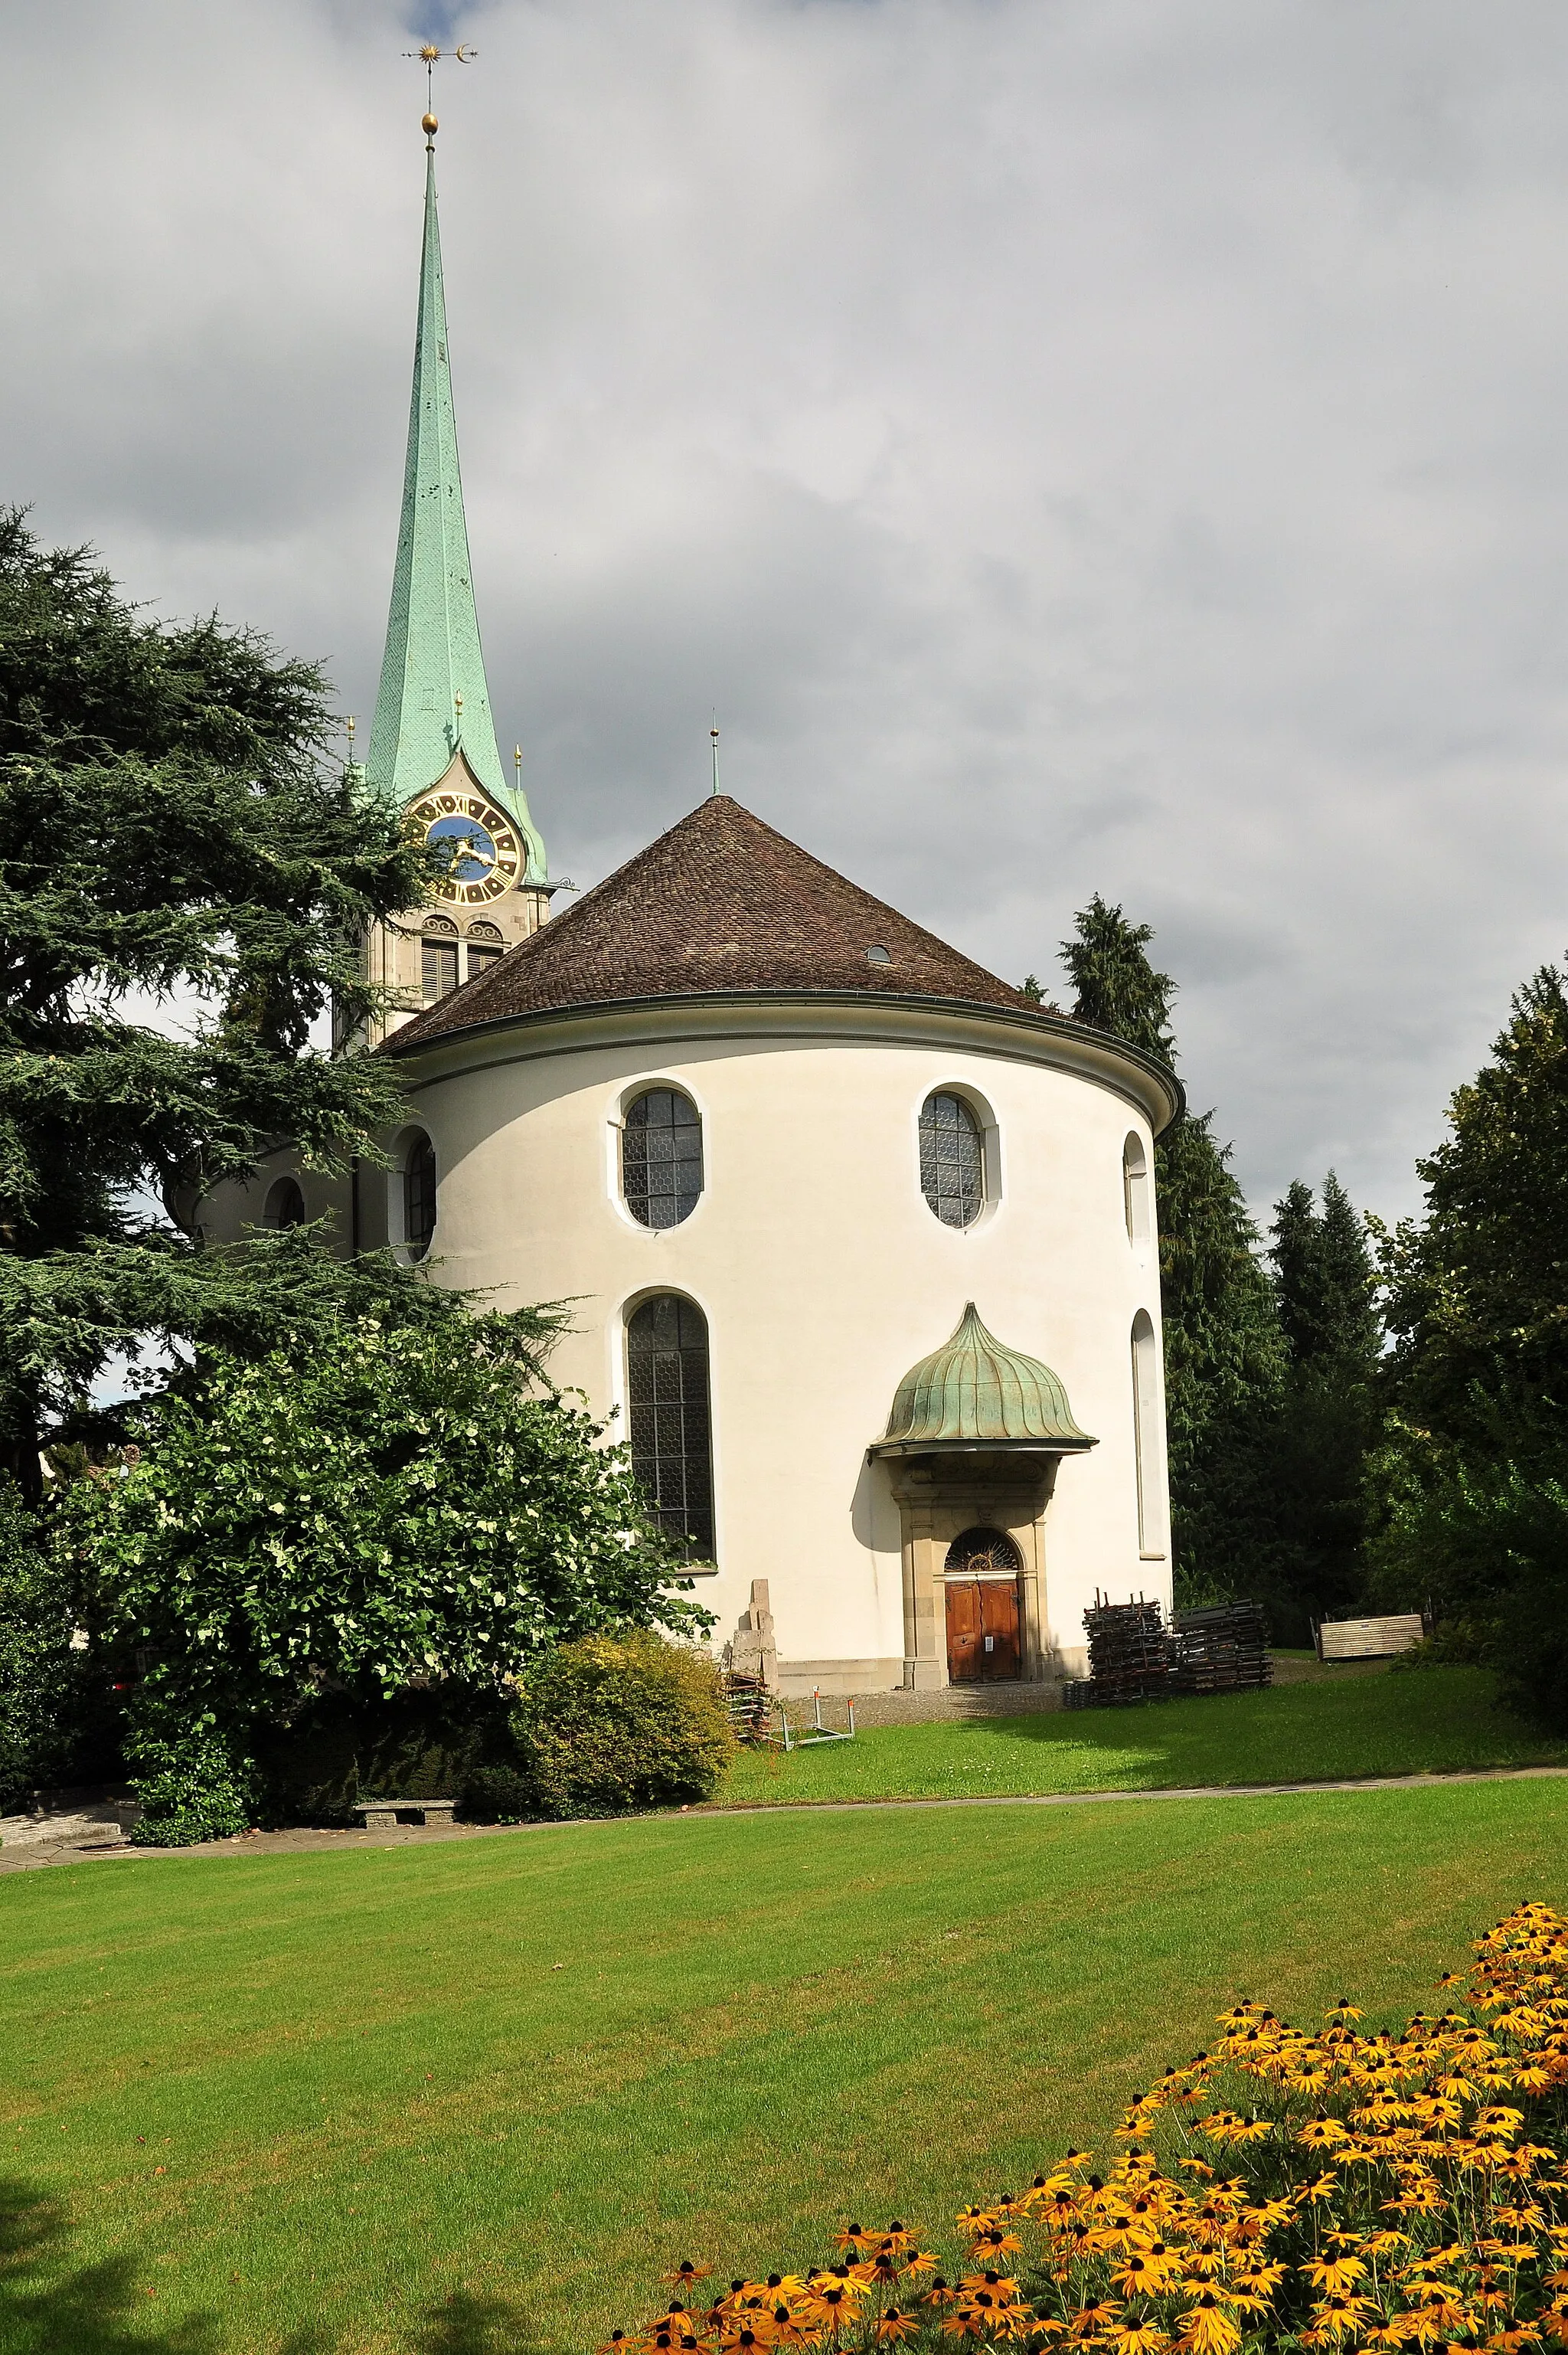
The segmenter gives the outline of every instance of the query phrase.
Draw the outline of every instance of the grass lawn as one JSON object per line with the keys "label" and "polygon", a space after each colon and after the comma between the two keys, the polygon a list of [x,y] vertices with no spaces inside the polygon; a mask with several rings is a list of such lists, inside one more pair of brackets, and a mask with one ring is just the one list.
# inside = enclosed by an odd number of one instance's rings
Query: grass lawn
{"label": "grass lawn", "polygon": [[1352,1991],[1375,2022],[1419,2007],[1472,1934],[1525,1896],[1568,1902],[1568,1785],[1549,1781],[1249,1800],[943,1813],[712,1815],[508,1833],[468,1843],[294,1855],[113,1862],[19,1875],[0,1882],[0,2126],[11,2264],[0,2275],[0,2348],[38,2355],[260,2350],[305,2355],[587,2348],[646,2300],[660,2265],[691,2250],[730,2270],[815,2257],[847,2211],[942,2225],[960,2197],[1015,2182],[1070,2138],[1100,2139],[1128,2094],[1206,2039],[1214,2010],[1245,1991],[1300,2018]]}
{"label": "grass lawn", "polygon": [[[1568,1764],[1568,1745],[1548,1742],[1494,1703],[1492,1674],[1480,1668],[1457,1667],[1404,1673],[1328,1673],[1263,1691],[1183,1700],[1128,1709],[887,1726],[864,1731],[853,1742],[792,1751],[744,1752],[718,1796],[718,1804],[769,1804],[863,1797],[1003,1796],[1360,1777],[1500,1765]],[[792,1709],[791,1722],[807,1723],[810,1703]]]}

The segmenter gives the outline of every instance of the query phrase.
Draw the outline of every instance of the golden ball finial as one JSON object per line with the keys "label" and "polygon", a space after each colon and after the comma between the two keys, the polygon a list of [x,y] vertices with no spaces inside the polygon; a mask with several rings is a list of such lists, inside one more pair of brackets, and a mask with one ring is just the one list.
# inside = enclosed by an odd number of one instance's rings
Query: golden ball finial
{"label": "golden ball finial", "polygon": [[428,112],[422,117],[421,127],[428,137],[433,137],[439,128],[439,119],[432,113]]}

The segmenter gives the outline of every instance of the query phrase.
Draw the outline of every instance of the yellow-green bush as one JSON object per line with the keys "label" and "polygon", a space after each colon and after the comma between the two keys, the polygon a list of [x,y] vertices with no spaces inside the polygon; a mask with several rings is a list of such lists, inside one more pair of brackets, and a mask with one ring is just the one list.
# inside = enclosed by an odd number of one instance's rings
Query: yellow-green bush
{"label": "yellow-green bush", "polygon": [[640,1628],[615,1635],[591,1635],[564,1646],[529,1671],[522,1701],[511,1722],[518,1753],[519,1796],[531,1814],[553,1817],[609,1815],[643,1807],[694,1802],[711,1796],[730,1760],[734,1745],[719,1671],[708,1654]]}

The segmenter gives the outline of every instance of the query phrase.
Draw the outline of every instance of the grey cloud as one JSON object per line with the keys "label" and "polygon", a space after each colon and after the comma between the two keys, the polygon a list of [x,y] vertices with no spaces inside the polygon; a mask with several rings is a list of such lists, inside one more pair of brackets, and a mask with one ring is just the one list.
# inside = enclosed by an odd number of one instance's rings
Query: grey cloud
{"label": "grey cloud", "polygon": [[372,702],[396,527],[417,267],[421,80],[399,54],[422,32],[478,42],[477,66],[440,69],[442,222],[465,481],[493,699],[559,868],[588,883],[703,791],[709,706],[720,707],[726,783],[770,819],[1004,974],[1050,975],[1073,910],[1097,889],[1159,927],[1159,954],[1180,977],[1183,1066],[1259,1205],[1333,1161],[1361,1199],[1405,1209],[1449,1089],[1476,1065],[1518,978],[1568,943],[1561,886],[1568,612],[1568,358],[1559,282],[1568,209],[1561,148],[1568,21],[1548,0],[509,0],[428,10],[336,0],[58,0],[46,25],[11,27],[13,170],[30,213],[0,262],[21,361],[0,385],[6,484],[52,535],[94,538],[131,585],[175,612],[219,607],[333,662],[346,709]]}

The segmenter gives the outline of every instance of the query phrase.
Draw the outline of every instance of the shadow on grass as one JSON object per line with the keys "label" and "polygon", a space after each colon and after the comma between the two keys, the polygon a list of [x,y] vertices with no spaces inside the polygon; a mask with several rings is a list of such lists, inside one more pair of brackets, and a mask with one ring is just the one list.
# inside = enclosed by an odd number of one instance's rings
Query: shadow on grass
{"label": "shadow on grass", "polygon": [[[193,2315],[166,2330],[159,2330],[148,2312],[149,2294],[133,2259],[116,2258],[71,2271],[67,2261],[69,2222],[58,2204],[25,2182],[0,2179],[0,2319],[6,2346],[23,2355],[204,2355],[216,2347],[216,2318]],[[319,2355],[316,2348],[291,2349],[291,2355]]]}
{"label": "shadow on grass", "polygon": [[[197,2313],[160,2329],[142,2269],[133,2258],[122,2257],[70,2269],[69,2217],[58,2202],[26,2182],[0,2178],[0,2343],[13,2355],[217,2355],[223,2339],[218,2316]],[[426,2314],[411,2342],[413,2355],[544,2355],[517,2307],[506,2301],[456,2293]],[[333,2355],[336,2336],[308,2328],[281,2341],[277,2355]]]}
{"label": "shadow on grass", "polygon": [[424,2328],[413,2342],[418,2355],[543,2355],[526,2328],[521,2310],[508,2301],[456,2293],[426,2315]]}

